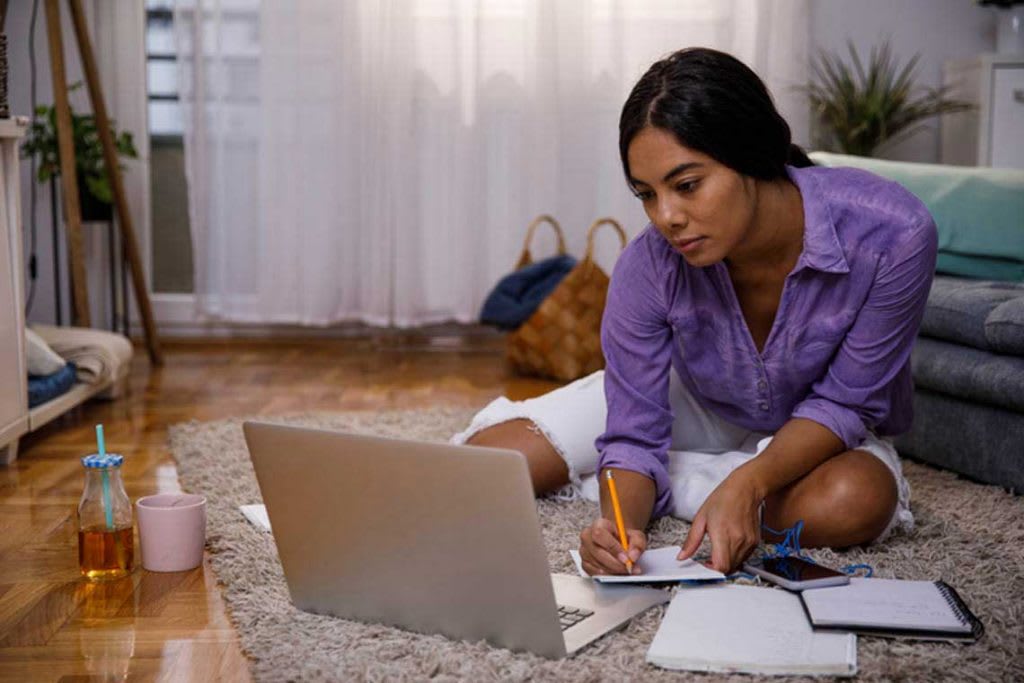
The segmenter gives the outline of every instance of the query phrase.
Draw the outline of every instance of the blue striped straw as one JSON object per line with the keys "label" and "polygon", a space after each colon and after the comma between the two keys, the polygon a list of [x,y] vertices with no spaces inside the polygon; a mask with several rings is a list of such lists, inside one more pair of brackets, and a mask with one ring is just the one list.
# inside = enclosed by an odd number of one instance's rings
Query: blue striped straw
{"label": "blue striped straw", "polygon": [[[109,469],[105,467],[102,470],[102,487],[105,517],[108,530],[114,530],[113,514],[110,490]],[[105,445],[103,428],[102,424],[97,424],[96,429],[97,441],[99,454],[101,458],[105,456]]]}

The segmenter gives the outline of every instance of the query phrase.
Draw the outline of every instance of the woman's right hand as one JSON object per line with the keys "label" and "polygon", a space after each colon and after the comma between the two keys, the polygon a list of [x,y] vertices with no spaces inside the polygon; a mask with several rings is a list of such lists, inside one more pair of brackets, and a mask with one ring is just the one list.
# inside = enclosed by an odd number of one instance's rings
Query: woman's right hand
{"label": "woman's right hand", "polygon": [[[579,549],[584,570],[590,575],[624,575],[629,573],[625,562],[627,555],[620,541],[615,524],[608,519],[602,517],[597,519],[581,532]],[[646,548],[646,536],[642,530],[626,529],[629,548],[628,558],[633,562],[633,574],[640,574],[637,561]]]}

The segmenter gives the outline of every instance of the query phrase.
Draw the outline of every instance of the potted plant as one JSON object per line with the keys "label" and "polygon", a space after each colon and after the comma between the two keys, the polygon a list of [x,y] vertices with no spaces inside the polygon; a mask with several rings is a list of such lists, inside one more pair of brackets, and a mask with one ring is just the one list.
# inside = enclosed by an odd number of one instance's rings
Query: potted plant
{"label": "potted plant", "polygon": [[[111,220],[113,193],[106,171],[101,143],[94,114],[76,114],[72,109],[71,118],[76,170],[82,221]],[[60,176],[60,166],[55,107],[43,105],[36,108],[35,115],[22,150],[23,157],[37,155],[39,163],[36,180],[42,183]],[[111,120],[111,131],[118,154],[123,157],[134,158],[139,157],[130,132],[117,133]],[[81,86],[79,82],[69,86],[69,92]]]}
{"label": "potted plant", "polygon": [[1024,0],[978,0],[979,5],[992,7],[997,9],[996,52],[1000,54],[1024,54]]}
{"label": "potted plant", "polygon": [[851,40],[848,44],[850,63],[845,62],[836,54],[823,50],[811,61],[813,80],[802,88],[810,100],[819,135],[815,143],[819,148],[853,155],[872,156],[879,147],[906,138],[919,130],[921,122],[936,115],[964,111],[973,107],[970,103],[947,98],[948,88],[915,88],[914,71],[919,58],[917,53],[902,67],[893,58],[888,41],[872,49],[866,69]]}

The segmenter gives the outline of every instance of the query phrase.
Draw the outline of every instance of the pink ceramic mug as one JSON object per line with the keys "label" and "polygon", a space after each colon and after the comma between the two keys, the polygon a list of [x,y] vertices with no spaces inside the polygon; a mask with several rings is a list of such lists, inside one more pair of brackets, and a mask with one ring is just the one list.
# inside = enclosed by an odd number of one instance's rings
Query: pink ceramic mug
{"label": "pink ceramic mug", "polygon": [[201,565],[205,542],[206,520],[206,499],[201,495],[178,493],[151,495],[137,500],[136,505],[143,569],[156,572],[170,572],[190,570]]}

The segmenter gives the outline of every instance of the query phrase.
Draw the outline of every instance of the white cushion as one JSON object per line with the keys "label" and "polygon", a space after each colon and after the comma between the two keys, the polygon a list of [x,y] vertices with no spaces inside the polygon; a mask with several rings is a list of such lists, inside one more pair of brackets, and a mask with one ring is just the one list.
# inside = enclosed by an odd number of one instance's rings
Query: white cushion
{"label": "white cushion", "polygon": [[29,375],[40,376],[46,376],[60,371],[66,364],[65,359],[56,353],[40,336],[30,329],[26,328],[25,332],[27,351],[28,371]]}

